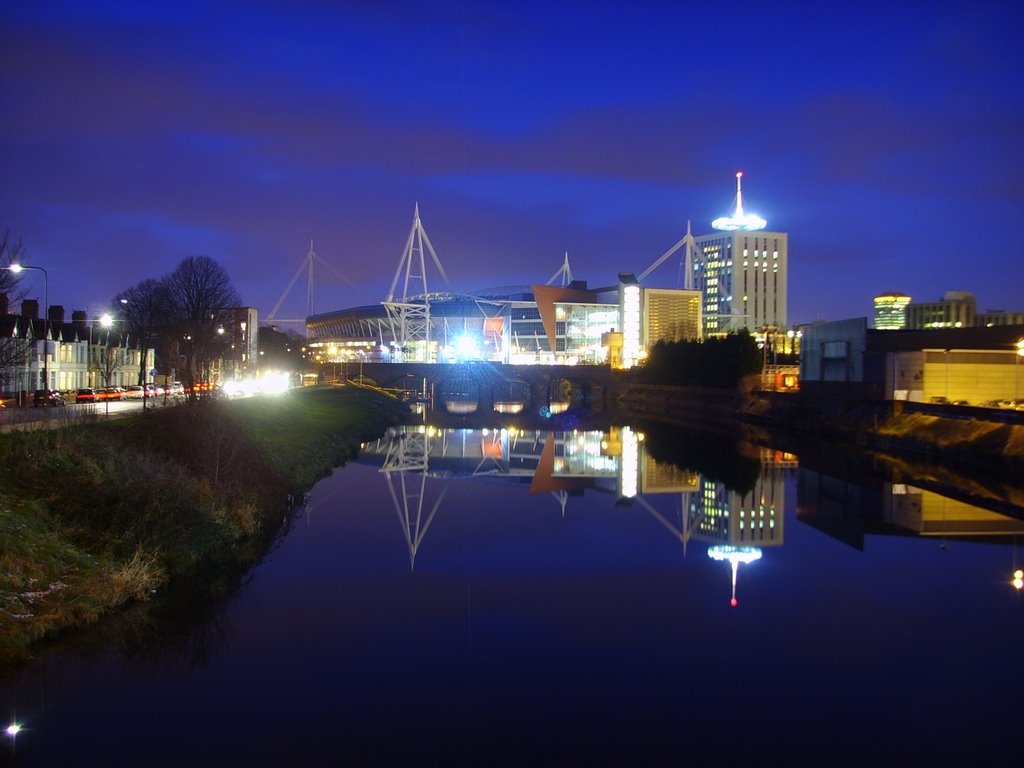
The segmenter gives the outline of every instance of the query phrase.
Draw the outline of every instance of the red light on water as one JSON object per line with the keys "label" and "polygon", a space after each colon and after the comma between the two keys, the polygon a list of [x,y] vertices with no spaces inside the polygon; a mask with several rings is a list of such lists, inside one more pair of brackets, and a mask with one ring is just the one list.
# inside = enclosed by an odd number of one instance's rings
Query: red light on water
{"label": "red light on water", "polygon": [[735,607],[738,605],[738,601],[735,597],[730,600],[730,606]]}

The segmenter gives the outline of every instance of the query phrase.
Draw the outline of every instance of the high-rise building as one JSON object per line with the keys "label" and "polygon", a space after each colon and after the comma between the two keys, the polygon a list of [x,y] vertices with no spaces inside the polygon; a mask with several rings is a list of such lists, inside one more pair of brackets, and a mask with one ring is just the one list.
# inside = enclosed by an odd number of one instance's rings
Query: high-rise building
{"label": "high-rise building", "polygon": [[874,328],[878,330],[898,330],[906,327],[906,317],[905,308],[911,301],[911,297],[901,292],[887,292],[874,297]]}
{"label": "high-rise building", "polygon": [[694,238],[696,250],[692,265],[693,287],[703,294],[703,320],[705,336],[721,335],[742,329],[755,333],[767,329],[781,330],[787,327],[788,234],[780,232],[765,231],[768,222],[755,214],[745,213],[743,209],[741,183],[742,173],[737,173],[736,207],[733,216],[715,219],[711,226],[719,232]]}

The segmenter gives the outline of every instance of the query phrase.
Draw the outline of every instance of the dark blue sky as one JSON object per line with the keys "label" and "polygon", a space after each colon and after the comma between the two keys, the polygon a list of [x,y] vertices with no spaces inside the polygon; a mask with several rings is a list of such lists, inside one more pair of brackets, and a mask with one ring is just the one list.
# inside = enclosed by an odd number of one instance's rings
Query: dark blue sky
{"label": "dark blue sky", "polygon": [[[619,271],[641,272],[682,236],[689,218],[697,235],[709,232],[711,219],[731,212],[735,172],[743,169],[745,206],[790,236],[790,323],[867,315],[876,292],[897,289],[928,301],[951,289],[975,291],[980,308],[1024,309],[1024,257],[1014,234],[1021,219],[1024,121],[1024,9],[1012,2],[815,4],[809,3],[523,3],[490,7],[477,3],[184,2],[170,4],[57,2],[19,4],[0,11],[5,33],[0,52],[0,168],[0,227],[23,239],[28,262],[48,268],[50,302],[99,312],[116,292],[148,277],[161,277],[187,255],[208,254],[225,266],[246,303],[270,311],[313,244],[318,254],[346,279],[324,269],[317,275],[317,312],[383,300],[398,265],[417,201],[424,225],[456,290],[547,281],[568,252],[575,277],[606,286]],[[304,277],[277,314],[294,317],[305,313]],[[677,286],[677,258],[650,275],[649,286]]]}

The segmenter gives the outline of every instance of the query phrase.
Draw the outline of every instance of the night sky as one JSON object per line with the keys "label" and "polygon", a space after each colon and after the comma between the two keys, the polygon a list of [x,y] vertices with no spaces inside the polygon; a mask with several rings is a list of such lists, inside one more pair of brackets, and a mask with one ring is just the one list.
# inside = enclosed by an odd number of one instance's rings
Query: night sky
{"label": "night sky", "polygon": [[[164,4],[84,2],[5,3],[0,58],[0,227],[23,241],[27,263],[48,269],[50,302],[99,314],[124,287],[168,273],[187,255],[208,254],[225,267],[246,303],[268,313],[313,245],[326,267],[317,274],[316,312],[382,301],[399,264],[415,205],[456,291],[471,292],[494,286],[547,282],[568,252],[574,276],[595,285],[611,285],[620,271],[641,272],[679,239],[691,219],[694,234],[709,233],[711,219],[732,212],[736,171],[744,171],[744,207],[768,219],[768,229],[790,233],[790,324],[870,315],[872,296],[891,289],[934,301],[946,290],[971,290],[982,308],[1024,311],[1024,256],[1016,233],[1024,216],[1024,5],[1011,2],[914,3],[538,3],[178,2]],[[304,275],[278,313],[279,318],[305,315]],[[647,278],[648,286],[678,287],[677,256]],[[39,273],[28,273],[29,296],[44,297]],[[429,271],[430,290],[444,287],[436,272]]]}

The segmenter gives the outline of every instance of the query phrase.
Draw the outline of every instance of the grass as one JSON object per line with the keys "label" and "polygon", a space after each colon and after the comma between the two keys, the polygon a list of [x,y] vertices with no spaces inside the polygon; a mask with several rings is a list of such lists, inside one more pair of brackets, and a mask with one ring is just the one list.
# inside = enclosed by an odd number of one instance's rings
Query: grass
{"label": "grass", "polygon": [[205,401],[191,406],[150,411],[130,419],[0,435],[0,653],[0,665],[24,658],[33,642],[74,626],[90,623],[130,601],[146,598],[154,589],[220,563],[233,570],[257,560],[279,529],[288,498],[299,496],[317,480],[357,453],[360,441],[376,437],[405,414],[405,407],[389,396],[376,390],[349,387],[300,390],[278,398],[268,397],[229,402]]}

